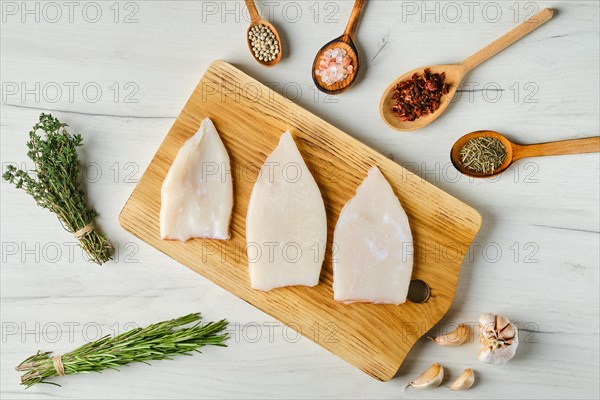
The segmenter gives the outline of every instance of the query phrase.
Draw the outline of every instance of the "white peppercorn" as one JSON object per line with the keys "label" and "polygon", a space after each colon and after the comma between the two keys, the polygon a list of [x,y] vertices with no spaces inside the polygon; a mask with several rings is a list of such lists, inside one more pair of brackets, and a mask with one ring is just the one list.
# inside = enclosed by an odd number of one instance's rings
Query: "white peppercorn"
{"label": "white peppercorn", "polygon": [[280,51],[280,47],[274,33],[266,26],[262,24],[252,26],[248,33],[248,37],[253,54],[260,61],[270,61],[274,60]]}

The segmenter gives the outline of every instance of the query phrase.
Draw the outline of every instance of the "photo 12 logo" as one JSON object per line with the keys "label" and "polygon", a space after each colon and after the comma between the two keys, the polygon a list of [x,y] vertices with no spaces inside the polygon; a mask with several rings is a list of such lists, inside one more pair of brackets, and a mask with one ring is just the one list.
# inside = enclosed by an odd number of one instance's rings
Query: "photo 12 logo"
{"label": "photo 12 logo", "polygon": [[427,23],[453,23],[466,22],[471,23],[482,21],[489,23],[496,23],[505,18],[510,18],[515,23],[521,22],[533,16],[541,10],[540,4],[529,1],[504,1],[500,2],[494,1],[464,1],[460,2],[454,1],[403,1],[401,7],[401,19],[402,23],[412,23],[416,22]]}
{"label": "photo 12 logo", "polygon": [[[118,184],[137,184],[141,175],[141,169],[138,163],[131,161],[116,161],[112,162],[104,163],[95,162],[81,163],[80,177],[82,181],[87,183],[108,182]],[[35,166],[30,162],[16,162],[4,161],[1,165],[1,172],[3,176],[10,166],[27,171],[31,171],[30,174],[35,179]],[[7,183],[3,178],[1,183]]]}
{"label": "photo 12 logo", "polygon": [[118,81],[102,83],[93,81],[83,82],[24,82],[6,81],[2,83],[2,102],[6,104],[9,103],[33,103],[37,104],[44,103],[54,103],[63,102],[74,103],[82,101],[86,103],[100,103],[104,98],[104,101],[114,103],[139,103],[138,95],[140,90],[139,85],[135,82],[118,82]]}
{"label": "photo 12 logo", "polygon": [[[38,264],[42,263],[47,264],[79,264],[82,260],[92,264],[93,262],[83,248],[81,248],[79,242],[55,242],[51,241],[47,242],[42,242],[38,241],[32,242],[2,241],[1,245],[2,257],[2,264],[24,264],[33,263]],[[119,263],[140,263],[138,256],[139,246],[136,242],[127,242],[121,243],[115,242],[110,244],[113,248],[112,261]]]}
{"label": "photo 12 logo", "polygon": [[451,101],[453,104],[462,100],[472,103],[482,100],[487,103],[497,103],[502,100],[509,101],[516,103],[533,104],[537,104],[540,100],[538,96],[541,88],[537,82],[515,82],[511,84],[502,84],[498,82],[476,82],[468,81],[461,83]]}
{"label": "photo 12 logo", "polygon": [[[539,164],[534,161],[526,161],[524,160],[517,163],[501,174],[492,177],[484,178],[474,178],[463,174],[450,162],[441,163],[437,162],[430,163],[426,162],[405,162],[400,164],[408,171],[420,177],[421,180],[437,184],[448,183],[453,184],[461,182],[467,182],[472,183],[478,181],[490,184],[501,182],[511,182],[515,184],[536,184],[540,182],[539,176],[540,168]],[[407,182],[410,176],[406,173],[401,176],[403,182]],[[395,157],[391,155],[390,157],[393,161]]]}
{"label": "photo 12 logo", "polygon": [[279,100],[278,95],[282,95],[284,102],[295,103],[306,102],[330,104],[336,104],[340,102],[339,98],[333,95],[323,93],[313,84],[306,86],[294,81],[284,82],[264,82],[265,87],[257,82],[251,82],[242,84],[238,82],[224,82],[220,83],[208,82],[203,81],[201,85],[202,89],[201,102],[218,101],[224,103],[229,101],[239,103],[243,100],[253,103],[266,102],[273,103]]}
{"label": "photo 12 logo", "polygon": [[[307,172],[300,163],[292,161],[288,162],[270,161],[265,161],[263,164],[251,162],[243,163],[234,163],[230,166],[224,162],[213,162],[207,161],[200,164],[197,177],[201,183],[214,182],[226,182],[230,179],[240,182],[247,182],[253,184],[260,180],[264,182],[274,183],[276,182],[290,184],[300,183],[303,176],[310,174],[316,179],[321,182],[332,183],[338,183],[340,178],[339,166],[335,163],[321,158],[319,158],[309,167],[312,169]],[[127,163],[122,166],[127,167],[130,172],[129,177],[136,177],[139,170],[139,166],[135,169]],[[88,167],[92,169],[92,176],[97,176],[94,172],[95,165],[91,163]],[[115,177],[118,177],[118,171],[115,171]],[[114,163],[118,167],[120,163]],[[130,180],[124,180],[126,184]]]}
{"label": "photo 12 logo", "polygon": [[140,22],[138,18],[140,9],[139,3],[128,1],[123,2],[115,1],[84,2],[74,1],[1,1],[2,23],[46,23],[50,24],[63,23],[77,23],[81,22],[94,24],[103,21],[131,24]]}
{"label": "photo 12 logo", "polygon": [[318,343],[338,343],[340,339],[338,334],[340,330],[339,325],[333,321],[321,323],[317,322],[312,323],[305,321],[303,323],[297,322],[289,322],[285,324],[275,321],[273,322],[249,322],[243,323],[237,322],[228,324],[227,332],[230,338],[229,340],[235,343],[254,343],[263,342],[274,343],[281,339],[287,343],[296,343],[304,336]]}
{"label": "photo 12 logo", "polygon": [[65,342],[70,343],[90,342],[98,340],[106,335],[115,336],[139,327],[136,323],[132,322],[122,323],[116,322],[109,326],[106,326],[97,322],[57,322],[53,321],[45,322],[24,322],[2,321],[2,344],[11,343],[15,341],[22,343],[33,343],[40,344]]}
{"label": "photo 12 logo", "polygon": [[[255,3],[259,14],[265,19],[271,21],[280,19],[288,23],[297,23],[303,20],[315,23],[339,23],[338,14],[340,10],[340,2],[334,1],[272,1],[266,0]],[[201,1],[201,19],[202,23],[216,22],[221,23],[233,22],[238,23],[251,21],[250,15],[246,6],[241,1]]]}

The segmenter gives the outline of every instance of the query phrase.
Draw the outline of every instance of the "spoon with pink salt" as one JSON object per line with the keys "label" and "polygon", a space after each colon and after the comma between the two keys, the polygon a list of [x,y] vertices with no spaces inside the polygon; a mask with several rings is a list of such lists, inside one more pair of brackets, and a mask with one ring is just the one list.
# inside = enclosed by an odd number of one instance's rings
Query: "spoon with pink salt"
{"label": "spoon with pink salt", "polygon": [[312,75],[313,81],[318,89],[323,92],[329,94],[339,94],[349,89],[355,82],[358,75],[360,64],[359,54],[353,39],[359,17],[365,6],[367,0],[356,0],[346,27],[344,33],[337,38],[332,40],[323,46],[318,52],[312,66]]}

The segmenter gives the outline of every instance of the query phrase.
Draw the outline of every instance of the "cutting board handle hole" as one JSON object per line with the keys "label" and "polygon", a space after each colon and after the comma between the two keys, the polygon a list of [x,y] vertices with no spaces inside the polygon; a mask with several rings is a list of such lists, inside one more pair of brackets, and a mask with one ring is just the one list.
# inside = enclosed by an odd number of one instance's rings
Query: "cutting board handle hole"
{"label": "cutting board handle hole", "polygon": [[431,290],[429,286],[426,282],[421,280],[417,279],[415,280],[411,280],[409,287],[408,294],[407,296],[408,300],[414,303],[425,303],[429,299],[431,294]]}

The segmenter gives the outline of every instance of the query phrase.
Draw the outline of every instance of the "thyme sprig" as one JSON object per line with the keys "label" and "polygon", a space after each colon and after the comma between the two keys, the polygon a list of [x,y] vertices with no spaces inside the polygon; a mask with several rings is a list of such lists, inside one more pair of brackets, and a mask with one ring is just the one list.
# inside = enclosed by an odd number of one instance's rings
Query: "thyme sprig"
{"label": "thyme sprig", "polygon": [[[29,133],[28,150],[27,155],[33,161],[35,168],[31,171],[18,169],[13,165],[8,166],[2,178],[31,195],[38,205],[56,214],[65,228],[76,235],[80,245],[94,262],[101,264],[111,259],[112,247],[105,234],[94,229],[94,219],[97,215],[95,210],[87,206],[84,192],[80,186],[80,168],[76,149],[82,145],[82,138],[80,134],[70,135],[66,129],[67,125],[61,122],[50,114],[41,114],[38,122]],[[44,133],[44,137],[37,133],[40,131]]]}
{"label": "thyme sprig", "polygon": [[[170,359],[174,355],[191,355],[192,350],[200,353],[199,348],[208,345],[221,346],[226,347],[225,342],[228,338],[228,334],[222,332],[227,326],[226,320],[201,325],[201,313],[192,313],[179,318],[165,321],[142,328],[136,328],[114,337],[107,336],[95,341],[91,342],[61,356],[64,375],[97,372],[107,369],[119,370],[120,367],[134,362],[141,362],[151,365],[146,361],[155,360]],[[38,383],[58,384],[46,380],[59,375],[51,352],[44,352],[38,351],[16,367],[16,371],[26,371],[21,377],[21,384],[28,387]],[[194,322],[193,326],[185,328],[179,328]]]}

